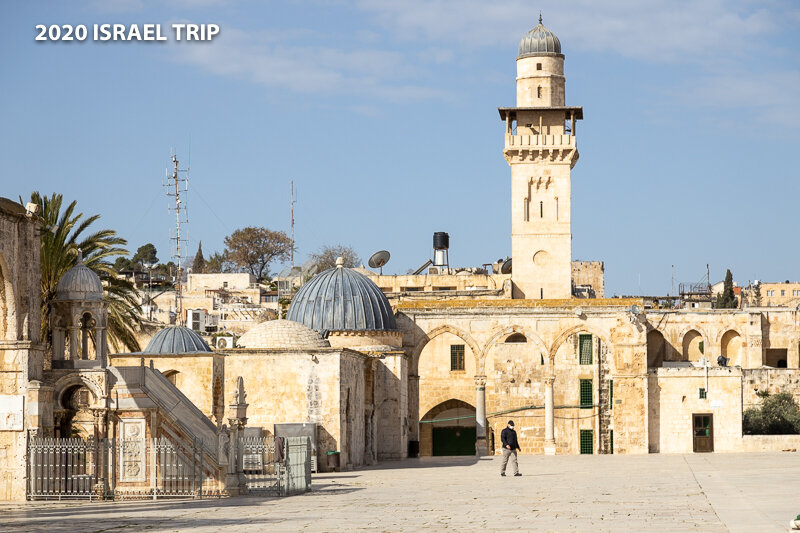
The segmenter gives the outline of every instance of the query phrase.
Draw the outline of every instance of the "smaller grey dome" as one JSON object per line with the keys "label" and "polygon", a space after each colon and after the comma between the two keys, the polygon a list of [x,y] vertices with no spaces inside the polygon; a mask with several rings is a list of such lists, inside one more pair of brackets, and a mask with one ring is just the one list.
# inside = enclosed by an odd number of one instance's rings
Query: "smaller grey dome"
{"label": "smaller grey dome", "polygon": [[561,54],[561,45],[559,40],[556,35],[542,24],[542,18],[540,14],[538,25],[527,33],[521,40],[519,46],[519,50],[517,59],[530,56],[553,54]]}
{"label": "smaller grey dome", "polygon": [[57,287],[56,296],[56,300],[90,300],[97,301],[102,300],[103,294],[103,285],[98,275],[83,264],[83,259],[81,251],[79,249],[77,264],[66,272],[61,279]]}
{"label": "smaller grey dome", "polygon": [[182,326],[168,326],[157,333],[150,341],[145,349],[142,353],[147,354],[169,354],[198,353],[213,352],[208,344],[201,338],[199,334],[189,328]]}

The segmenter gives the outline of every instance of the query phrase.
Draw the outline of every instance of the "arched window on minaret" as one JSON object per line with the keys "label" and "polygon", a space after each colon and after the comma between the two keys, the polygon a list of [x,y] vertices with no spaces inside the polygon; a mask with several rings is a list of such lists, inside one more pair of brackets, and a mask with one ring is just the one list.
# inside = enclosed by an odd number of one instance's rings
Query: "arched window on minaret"
{"label": "arched window on minaret", "polygon": [[542,88],[540,85],[537,89],[537,96],[538,98],[542,98],[543,92]]}
{"label": "arched window on minaret", "polygon": [[540,218],[543,218],[543,201],[540,201]]}

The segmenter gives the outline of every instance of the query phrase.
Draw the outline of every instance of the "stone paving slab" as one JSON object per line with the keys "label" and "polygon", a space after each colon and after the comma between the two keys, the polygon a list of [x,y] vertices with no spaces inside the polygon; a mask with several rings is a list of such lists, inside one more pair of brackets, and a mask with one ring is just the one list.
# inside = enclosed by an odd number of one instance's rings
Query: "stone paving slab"
{"label": "stone paving slab", "polygon": [[755,532],[788,531],[788,522],[800,512],[800,454],[792,453],[753,454],[652,455],[636,456],[520,456],[521,477],[499,477],[499,458],[431,458],[383,464],[376,468],[315,475],[313,493],[284,499],[248,497],[226,499],[79,503],[50,502],[0,503],[0,530],[6,532],[37,531],[60,532],[190,531],[198,533],[216,531],[416,531],[426,529],[472,531],[520,530],[551,531],[650,531]]}

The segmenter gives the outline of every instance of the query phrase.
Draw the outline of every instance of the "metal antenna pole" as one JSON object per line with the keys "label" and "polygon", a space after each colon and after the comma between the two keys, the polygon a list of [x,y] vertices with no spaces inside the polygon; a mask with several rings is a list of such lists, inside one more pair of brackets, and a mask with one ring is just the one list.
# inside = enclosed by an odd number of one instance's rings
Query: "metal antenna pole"
{"label": "metal antenna pole", "polygon": [[173,171],[172,176],[168,177],[167,190],[167,196],[174,196],[175,200],[176,228],[175,236],[171,239],[175,241],[175,253],[173,257],[176,263],[176,275],[177,289],[175,295],[176,323],[181,326],[185,324],[182,305],[182,263],[183,259],[181,249],[182,235],[181,231],[182,215],[186,213],[186,207],[182,202],[180,195],[180,186],[181,182],[187,182],[189,178],[181,178],[179,174],[180,170],[177,155],[172,153]]}

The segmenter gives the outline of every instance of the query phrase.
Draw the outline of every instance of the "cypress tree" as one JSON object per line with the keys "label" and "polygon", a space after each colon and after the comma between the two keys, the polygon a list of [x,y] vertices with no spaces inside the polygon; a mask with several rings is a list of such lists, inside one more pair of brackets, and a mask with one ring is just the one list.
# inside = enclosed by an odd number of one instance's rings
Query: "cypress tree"
{"label": "cypress tree", "polygon": [[203,256],[202,247],[202,241],[200,241],[198,249],[193,261],[192,270],[193,273],[204,273],[206,264],[206,262]]}

